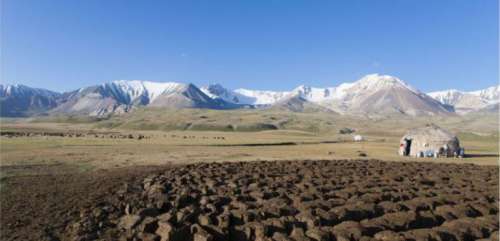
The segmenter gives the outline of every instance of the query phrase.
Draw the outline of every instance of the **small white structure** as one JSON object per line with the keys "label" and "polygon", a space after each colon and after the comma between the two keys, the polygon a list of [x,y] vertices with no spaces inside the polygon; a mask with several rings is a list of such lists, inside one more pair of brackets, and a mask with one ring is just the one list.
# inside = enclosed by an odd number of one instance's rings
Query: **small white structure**
{"label": "small white structure", "polygon": [[355,142],[359,142],[364,141],[364,137],[360,135],[355,135],[353,138],[353,139]]}

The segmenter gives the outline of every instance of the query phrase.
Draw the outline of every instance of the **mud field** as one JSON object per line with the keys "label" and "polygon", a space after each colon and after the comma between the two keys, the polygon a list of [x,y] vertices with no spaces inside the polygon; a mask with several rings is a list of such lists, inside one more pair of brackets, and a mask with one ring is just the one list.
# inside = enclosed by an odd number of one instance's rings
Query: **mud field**
{"label": "mud field", "polygon": [[65,230],[66,238],[73,240],[215,240],[458,240],[494,239],[498,237],[498,168],[485,166],[444,164],[386,162],[372,160],[368,161],[334,161],[203,163],[176,167],[134,182],[125,183],[111,193],[105,201],[82,210],[78,219],[68,224]]}

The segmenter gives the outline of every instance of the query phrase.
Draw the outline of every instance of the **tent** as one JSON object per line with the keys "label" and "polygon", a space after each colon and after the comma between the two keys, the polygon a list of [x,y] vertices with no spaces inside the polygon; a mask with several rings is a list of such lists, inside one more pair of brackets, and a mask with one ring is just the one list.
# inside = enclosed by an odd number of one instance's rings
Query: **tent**
{"label": "tent", "polygon": [[448,131],[433,124],[430,124],[424,127],[410,130],[402,137],[400,141],[399,154],[404,156],[423,157],[440,157],[463,156],[463,148],[460,148],[460,144],[457,137]]}

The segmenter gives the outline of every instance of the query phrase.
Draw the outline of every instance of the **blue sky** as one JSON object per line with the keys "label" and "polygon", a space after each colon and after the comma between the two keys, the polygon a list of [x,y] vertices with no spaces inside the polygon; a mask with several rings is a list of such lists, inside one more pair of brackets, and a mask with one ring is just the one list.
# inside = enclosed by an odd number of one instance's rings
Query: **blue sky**
{"label": "blue sky", "polygon": [[498,84],[498,0],[372,0],[304,1],[278,0],[179,1],[71,0],[1,0],[1,83],[18,83],[60,91],[64,91],[117,79],[190,82],[199,85],[218,82],[230,88],[243,87],[257,89],[287,90],[301,84],[324,87],[355,80],[368,73],[381,73],[397,76],[423,91],[453,88],[467,90],[479,89]]}

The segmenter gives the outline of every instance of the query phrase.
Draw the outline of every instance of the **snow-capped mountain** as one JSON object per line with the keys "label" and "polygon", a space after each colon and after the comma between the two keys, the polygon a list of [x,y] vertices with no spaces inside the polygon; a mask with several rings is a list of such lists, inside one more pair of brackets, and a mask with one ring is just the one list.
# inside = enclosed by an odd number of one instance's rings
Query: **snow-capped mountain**
{"label": "snow-capped mountain", "polygon": [[46,89],[34,88],[22,85],[0,85],[0,116],[13,117],[22,117],[40,113],[55,107],[57,104],[57,99],[60,95],[60,94]]}
{"label": "snow-capped mountain", "polygon": [[78,90],[63,94],[61,103],[58,107],[51,111],[52,113],[75,114],[87,114],[91,116],[101,116],[113,113],[121,112],[125,112],[134,106],[146,105],[150,103],[162,93],[169,91],[174,91],[184,84],[175,83],[171,82],[167,83],[160,83],[145,81],[140,81],[134,80],[130,81],[118,80],[99,85],[82,88]]}
{"label": "snow-capped mountain", "polygon": [[247,97],[236,92],[225,88],[223,86],[219,84],[212,84],[208,86],[200,88],[200,90],[208,96],[214,99],[217,99],[225,101],[229,103],[247,105],[245,104],[252,105],[253,105],[255,101],[252,97]]}
{"label": "snow-capped mountain", "polygon": [[456,104],[465,93],[461,91],[455,89],[451,89],[449,90],[440,91],[432,92],[428,93],[428,95],[444,104],[452,105]]}
{"label": "snow-capped mountain", "polygon": [[427,115],[446,114],[450,112],[448,107],[435,100],[423,93],[412,87],[403,81],[395,77],[387,75],[372,74],[366,76],[355,82],[351,83],[343,83],[336,87],[320,88],[316,88],[302,85],[290,91],[279,92],[269,91],[259,91],[244,89],[238,89],[234,91],[230,91],[219,85],[215,88],[205,88],[213,98],[221,98],[228,101],[234,99],[238,99],[240,104],[245,99],[250,104],[273,105],[296,96],[302,99],[327,108],[336,112],[342,113],[383,114],[397,113],[411,115],[413,116],[422,114]]}
{"label": "snow-capped mountain", "polygon": [[458,113],[467,113],[477,111],[484,109],[492,109],[491,107],[497,106],[500,102],[500,86],[494,86],[486,89],[474,91],[466,92],[453,89],[428,93],[428,95],[439,101],[444,104],[452,105]]}
{"label": "snow-capped mountain", "polygon": [[478,110],[493,111],[498,109],[499,97],[499,86],[493,87],[483,90],[464,92],[456,90],[448,90],[426,94],[414,88],[400,79],[389,75],[370,74],[354,82],[341,84],[333,87],[319,88],[302,85],[290,91],[276,91],[241,89],[230,90],[219,84],[210,85],[201,89],[192,84],[188,84],[172,82],[157,82],[134,80],[129,81],[119,80],[79,89],[61,94],[46,90],[32,88],[20,85],[10,86],[0,85],[0,103],[2,108],[1,116],[27,116],[40,113],[57,114],[81,114],[95,116],[103,116],[125,112],[135,108],[143,106],[161,108],[201,108],[214,109],[253,108],[266,108],[273,107],[295,111],[332,111],[344,114],[376,115],[381,116],[393,114],[400,114],[413,116],[422,115],[447,115],[456,111],[460,113]]}
{"label": "snow-capped mountain", "polygon": [[218,109],[227,109],[236,108],[238,106],[220,99],[215,99],[210,97],[193,84],[183,84],[172,90],[167,90],[162,93],[156,98],[148,104],[148,106],[155,107],[182,108],[195,108]]}
{"label": "snow-capped mountain", "polygon": [[222,85],[218,84],[212,84],[208,86],[200,88],[200,90],[206,94],[208,96],[215,99],[215,98],[219,98],[233,103],[240,103],[240,100],[239,100],[234,92],[223,87]]}
{"label": "snow-capped mountain", "polygon": [[257,90],[239,89],[233,90],[229,90],[225,88],[219,84],[213,84],[206,87],[200,88],[204,93],[213,98],[217,98],[234,104],[251,105],[259,106],[260,105],[270,105],[275,103],[284,97],[286,97],[290,92],[269,91]]}
{"label": "snow-capped mountain", "polygon": [[498,103],[500,100],[499,101],[500,95],[500,85],[498,86],[493,86],[482,90],[472,91],[471,93],[474,95],[478,96],[483,99],[489,102],[489,104],[491,104]]}
{"label": "snow-capped mountain", "polygon": [[26,96],[35,95],[48,96],[55,97],[61,94],[59,94],[59,93],[44,89],[38,88],[34,88],[23,85],[18,84],[8,85],[4,85],[0,84],[0,97],[13,96]]}
{"label": "snow-capped mountain", "polygon": [[71,92],[63,94],[61,105],[50,112],[55,113],[87,114],[93,116],[102,116],[110,114],[126,112],[135,107],[142,106],[173,108],[206,108],[219,109],[232,107],[223,101],[213,99],[206,95],[195,86],[190,84],[171,82],[162,83],[158,82],[142,81],[135,80],[129,81],[120,80],[106,83],[96,86],[87,87]]}
{"label": "snow-capped mountain", "polygon": [[113,94],[115,97],[120,98],[127,104],[130,104],[140,102],[145,104],[153,102],[156,98],[162,94],[167,93],[171,93],[176,92],[183,88],[185,88],[186,84],[179,83],[173,82],[156,82],[135,80],[129,81],[122,80],[118,80],[107,83],[101,85],[103,88]]}
{"label": "snow-capped mountain", "polygon": [[304,99],[311,102],[319,103],[328,100],[330,100],[338,98],[337,93],[337,91],[335,87],[323,88],[316,88],[308,86],[302,85],[297,87],[291,91],[290,95],[297,96],[299,96]]}
{"label": "snow-capped mountain", "polygon": [[288,92],[273,91],[261,90],[252,90],[240,88],[233,91],[235,92],[241,96],[245,97],[244,100],[250,100],[248,104],[257,105],[270,105],[275,103],[285,97],[290,93]]}
{"label": "snow-capped mountain", "polygon": [[303,85],[296,88],[291,91],[276,91],[243,89],[229,90],[218,84],[214,84],[200,89],[213,98],[219,98],[232,103],[239,104],[257,105],[264,106],[272,105],[280,101],[294,96],[298,96],[308,101],[317,102],[327,99],[333,96],[330,93],[334,94],[333,89],[335,88],[315,88]]}
{"label": "snow-capped mountain", "polygon": [[336,89],[335,100],[321,103],[340,113],[347,113],[347,112],[364,114],[383,115],[396,113],[413,116],[422,115],[428,115],[447,114],[451,111],[447,107],[423,93],[396,77],[386,75],[372,74],[366,76],[355,82],[341,85]]}

